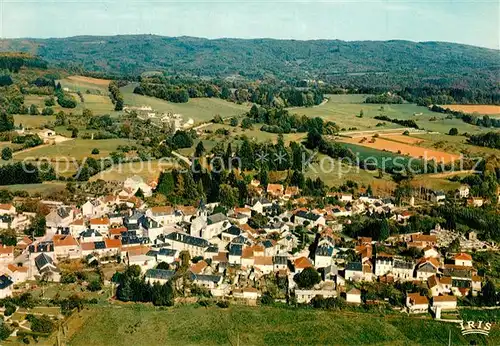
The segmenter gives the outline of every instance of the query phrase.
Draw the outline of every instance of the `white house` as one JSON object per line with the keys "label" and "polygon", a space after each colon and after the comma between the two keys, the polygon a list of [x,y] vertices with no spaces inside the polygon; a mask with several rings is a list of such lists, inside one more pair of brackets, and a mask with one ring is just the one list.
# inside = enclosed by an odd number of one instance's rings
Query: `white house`
{"label": "white house", "polygon": [[104,216],[108,211],[108,206],[99,199],[91,199],[93,200],[89,200],[81,206],[83,216],[90,218],[91,217],[95,218]]}
{"label": "white house", "polygon": [[1,275],[0,278],[0,299],[4,299],[4,298],[12,296],[12,290],[13,282],[9,277],[5,275]]}
{"label": "white house", "polygon": [[361,293],[358,289],[354,288],[353,288],[347,292],[346,295],[346,301],[349,303],[357,304],[361,304]]}
{"label": "white house", "polygon": [[136,175],[135,176],[128,178],[124,183],[124,188],[132,191],[132,194],[135,194],[140,188],[143,193],[145,197],[151,197],[152,195],[152,187],[147,184],[146,184],[142,178]]}
{"label": "white house", "polygon": [[455,310],[457,307],[457,298],[454,296],[444,295],[446,296],[437,296],[432,298],[432,307],[435,308],[440,308],[443,310]]}
{"label": "white house", "polygon": [[0,215],[15,215],[16,213],[16,208],[11,204],[0,204]]}
{"label": "white house", "polygon": [[427,297],[420,295],[420,293],[408,293],[406,299],[406,305],[410,313],[424,313],[428,311],[429,306],[429,302]]}
{"label": "white house", "polygon": [[456,255],[455,254],[454,259],[455,265],[460,266],[467,267],[471,267],[473,266],[472,261],[472,256],[466,253],[460,253]]}
{"label": "white house", "polygon": [[110,221],[108,218],[103,217],[101,218],[96,218],[90,219],[89,224],[90,228],[95,230],[102,234],[107,235],[109,232],[110,224],[111,226]]}
{"label": "white house", "polygon": [[378,276],[382,276],[387,274],[393,271],[393,256],[388,254],[386,254],[380,253],[382,254],[377,254],[377,256],[375,262],[375,275]]}
{"label": "white house", "polygon": [[457,190],[457,196],[460,198],[468,198],[470,193],[470,190],[468,185],[461,185]]}
{"label": "white house", "polygon": [[337,292],[334,290],[295,290],[295,295],[297,303],[305,304],[310,303],[313,298],[317,296],[320,296],[324,298],[334,298],[337,296]]}

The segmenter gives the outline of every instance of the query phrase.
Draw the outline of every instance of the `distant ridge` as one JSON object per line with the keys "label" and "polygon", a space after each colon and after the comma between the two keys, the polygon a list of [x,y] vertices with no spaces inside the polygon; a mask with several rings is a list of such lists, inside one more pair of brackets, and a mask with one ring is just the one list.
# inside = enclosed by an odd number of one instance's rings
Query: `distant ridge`
{"label": "distant ridge", "polygon": [[[199,76],[224,77],[237,74],[251,78],[262,78],[268,76],[283,78],[347,79],[362,80],[367,74],[378,73],[388,80],[404,77],[410,85],[414,79],[425,80],[431,79],[448,86],[459,86],[463,83],[497,86],[500,78],[500,51],[461,44],[441,42],[415,42],[398,40],[382,41],[296,40],[266,39],[211,39],[191,37],[167,37],[151,35],[121,35],[117,36],[80,36],[65,38],[37,39],[12,39],[0,40],[0,51],[23,51],[39,55],[51,64],[78,69],[108,73],[135,75],[152,70],[160,70],[175,74],[190,74]],[[382,79],[369,76],[373,79]]]}

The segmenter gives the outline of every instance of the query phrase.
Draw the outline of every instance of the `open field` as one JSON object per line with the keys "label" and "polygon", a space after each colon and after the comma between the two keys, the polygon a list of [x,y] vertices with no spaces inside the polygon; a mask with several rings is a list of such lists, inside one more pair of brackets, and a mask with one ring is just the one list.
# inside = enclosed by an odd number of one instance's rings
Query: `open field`
{"label": "open field", "polygon": [[458,105],[454,104],[456,105],[443,105],[440,107],[447,109],[449,109],[453,111],[460,111],[466,113],[477,113],[483,115],[500,115],[500,106],[496,105]]}
{"label": "open field", "polygon": [[463,153],[467,153],[473,156],[483,156],[495,154],[496,155],[500,155],[500,150],[486,147],[482,147],[468,144],[465,137],[461,136],[452,136],[440,134],[416,134],[411,137],[422,139],[423,140],[419,145],[422,147],[437,149],[450,153],[458,154]]}
{"label": "open field", "polygon": [[78,83],[96,85],[107,87],[109,86],[110,80],[105,79],[101,79],[83,76],[76,75],[74,76],[69,76],[67,79],[74,82]]}
{"label": "open field", "polygon": [[[116,150],[119,145],[130,145],[130,141],[126,139],[87,140],[81,139],[75,139],[54,145],[50,145],[39,148],[33,148],[33,150],[20,152],[15,157],[16,160],[48,158],[50,160],[64,160],[68,158],[70,159],[81,160],[87,157],[91,156],[95,158],[106,157],[112,152]],[[99,149],[100,153],[97,155],[91,155],[91,151],[95,148]]]}
{"label": "open field", "polygon": [[126,106],[151,106],[154,111],[161,113],[168,113],[181,114],[186,122],[190,117],[196,123],[210,121],[217,114],[224,118],[241,115],[250,109],[250,105],[241,105],[220,99],[216,98],[192,98],[186,103],[174,103],[151,97],[134,94],[135,84],[131,84],[121,88]]}
{"label": "open field", "polygon": [[429,319],[410,318],[399,315],[384,315],[369,313],[337,312],[320,311],[309,309],[291,309],[283,308],[232,306],[227,309],[212,307],[181,306],[165,309],[130,304],[82,311],[69,320],[67,338],[70,345],[151,345],[155,344],[198,345],[320,345],[359,345],[363,344],[398,345],[443,345],[448,343],[448,336],[451,332],[451,345],[467,345],[473,339],[479,344],[499,344],[500,330],[495,326],[489,337],[473,335],[462,336],[457,325],[433,321]]}
{"label": "open field", "polygon": [[163,162],[159,161],[143,161],[139,162],[131,162],[113,166],[109,169],[98,174],[89,179],[93,181],[100,179],[108,181],[124,181],[128,178],[135,175],[142,177],[145,181],[152,180],[157,180],[161,172],[166,170],[170,170],[176,167],[175,163],[167,161]]}
{"label": "open field", "polygon": [[88,91],[93,94],[100,94],[107,95],[108,91],[109,80],[80,76],[70,76],[66,78],[59,81],[63,88],[68,88],[70,91],[75,92],[79,91],[85,95]]}
{"label": "open field", "polygon": [[24,128],[36,128],[43,127],[44,124],[55,121],[55,116],[46,116],[38,115],[40,116],[22,115],[14,115],[14,121],[16,126],[23,125]]}
{"label": "open field", "polygon": [[[56,105],[52,107],[55,113],[62,111],[66,113],[81,114],[84,109],[90,109],[94,115],[99,115],[108,114],[116,116],[119,112],[114,111],[114,107],[109,96],[105,94],[101,95],[91,94],[83,94],[84,102],[82,102],[76,93],[72,93],[77,102],[77,106],[71,109],[63,108],[56,103]],[[32,104],[37,106],[40,113],[44,107],[45,108],[44,102],[47,97],[46,96],[30,95],[25,95],[25,103],[28,107]],[[55,116],[43,118],[52,118],[52,121],[55,120]],[[31,117],[28,115],[24,115],[24,117]]]}
{"label": "open field", "polygon": [[365,141],[358,138],[339,138],[338,141],[340,142],[353,144],[383,151],[387,151],[422,159],[431,160],[433,159],[437,162],[449,163],[459,159],[459,155],[450,154],[443,151],[434,150],[430,149],[403,143],[399,143],[394,141],[388,140],[381,138],[375,138],[373,143],[371,138],[367,137]]}
{"label": "open field", "polygon": [[47,183],[35,184],[12,185],[4,186],[0,185],[0,190],[6,190],[14,192],[15,191],[26,191],[31,194],[39,193],[43,195],[44,194],[50,195],[53,192],[57,191],[64,190],[66,185],[65,183],[55,182],[45,182]]}
{"label": "open field", "polygon": [[[312,117],[319,117],[329,121],[333,121],[342,129],[356,128],[360,130],[393,128],[400,127],[399,125],[386,122],[384,126],[377,127],[376,125],[383,122],[374,118],[375,116],[382,115],[402,120],[414,119],[422,129],[444,133],[448,133],[450,128],[455,127],[462,133],[466,132],[470,133],[482,131],[480,127],[468,124],[459,119],[454,118],[450,119],[446,119],[446,114],[437,113],[430,111],[427,107],[423,107],[412,104],[397,104],[391,105],[369,104],[363,103],[364,98],[368,95],[331,95],[329,100],[326,104],[315,107],[292,108],[289,112]],[[363,111],[363,118],[358,117],[362,109]]]}
{"label": "open field", "polygon": [[382,135],[381,136],[382,139],[390,140],[406,144],[418,144],[423,142],[424,140],[423,139],[409,136],[401,135],[386,134]]}

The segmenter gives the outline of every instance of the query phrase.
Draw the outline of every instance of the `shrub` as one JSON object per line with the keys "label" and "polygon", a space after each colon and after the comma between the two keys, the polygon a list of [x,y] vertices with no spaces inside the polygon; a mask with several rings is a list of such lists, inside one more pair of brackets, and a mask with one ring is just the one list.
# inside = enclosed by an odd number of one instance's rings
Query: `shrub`
{"label": "shrub", "polygon": [[95,148],[93,148],[91,153],[93,154],[91,155],[98,155],[100,153],[99,149]]}

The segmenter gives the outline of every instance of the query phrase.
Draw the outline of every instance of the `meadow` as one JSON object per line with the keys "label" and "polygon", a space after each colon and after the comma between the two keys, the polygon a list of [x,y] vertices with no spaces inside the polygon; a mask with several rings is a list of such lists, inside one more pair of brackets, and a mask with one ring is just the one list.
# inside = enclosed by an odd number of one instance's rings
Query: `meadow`
{"label": "meadow", "polygon": [[154,160],[152,161],[131,162],[113,166],[107,170],[101,172],[92,177],[89,181],[93,181],[101,179],[107,181],[125,181],[126,179],[135,175],[142,177],[146,182],[150,180],[157,180],[161,172],[166,170],[170,170],[176,167],[176,163],[167,161],[163,162]]}
{"label": "meadow", "polygon": [[[370,104],[362,103],[367,95],[352,95],[326,95],[329,99],[327,103],[316,107],[302,108],[291,108],[290,111],[295,114],[304,115],[311,117],[319,117],[325,120],[334,122],[342,129],[356,128],[360,130],[369,130],[402,127],[398,125],[386,122],[385,126],[375,126],[383,121],[374,119],[375,116],[382,115],[402,120],[415,120],[420,127],[425,130],[443,133],[448,133],[450,128],[455,127],[462,133],[466,132],[470,133],[482,131],[479,127],[468,124],[459,119],[453,118],[447,119],[445,114],[431,112],[428,108],[415,105],[416,104],[398,104],[390,105]],[[361,109],[363,112],[363,118],[359,117]]]}
{"label": "meadow", "polygon": [[174,103],[151,97],[135,94],[132,92],[137,84],[131,83],[121,89],[124,99],[126,105],[139,107],[142,106],[151,106],[154,111],[161,113],[168,113],[181,114],[184,120],[193,119],[195,123],[206,122],[212,120],[215,115],[219,115],[224,118],[239,116],[246,112],[250,109],[250,105],[241,105],[220,99],[216,98],[192,98],[186,103]]}
{"label": "meadow", "polygon": [[373,344],[396,345],[441,345],[448,344],[449,334],[453,345],[466,345],[473,339],[479,344],[499,344],[500,334],[498,327],[494,328],[489,337],[473,335],[462,336],[458,327],[454,324],[444,323],[422,318],[411,318],[394,314],[385,315],[372,313],[332,312],[298,308],[256,307],[234,306],[225,309],[187,305],[164,309],[156,309],[150,306],[129,304],[118,306],[95,308],[81,312],[69,320],[67,338],[70,345],[150,345],[154,344],[199,345],[290,345],[294,344],[307,345],[350,345]]}

